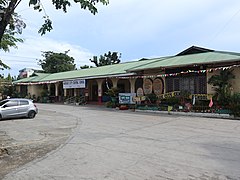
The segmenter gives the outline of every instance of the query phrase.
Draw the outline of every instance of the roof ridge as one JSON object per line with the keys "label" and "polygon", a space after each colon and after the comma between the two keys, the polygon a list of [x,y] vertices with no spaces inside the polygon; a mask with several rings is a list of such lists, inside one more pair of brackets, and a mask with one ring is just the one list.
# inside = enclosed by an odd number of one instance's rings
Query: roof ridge
{"label": "roof ridge", "polygon": [[240,53],[229,51],[215,51],[213,52],[221,53],[225,54],[236,55],[240,56]]}

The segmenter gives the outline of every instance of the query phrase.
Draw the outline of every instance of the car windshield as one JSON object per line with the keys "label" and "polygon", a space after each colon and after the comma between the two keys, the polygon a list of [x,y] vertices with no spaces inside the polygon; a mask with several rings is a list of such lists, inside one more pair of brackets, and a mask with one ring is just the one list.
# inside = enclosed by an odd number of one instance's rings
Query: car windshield
{"label": "car windshield", "polygon": [[4,105],[5,103],[9,101],[10,100],[2,100],[4,101],[0,101],[0,106]]}

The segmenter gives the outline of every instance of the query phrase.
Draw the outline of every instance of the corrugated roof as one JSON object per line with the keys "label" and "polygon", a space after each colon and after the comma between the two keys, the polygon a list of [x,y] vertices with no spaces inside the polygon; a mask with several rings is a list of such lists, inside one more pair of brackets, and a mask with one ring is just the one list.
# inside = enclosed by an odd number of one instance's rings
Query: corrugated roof
{"label": "corrugated roof", "polygon": [[30,77],[21,79],[13,82],[14,83],[25,83],[34,82],[32,83],[36,82],[39,82],[44,78],[52,74],[46,73],[34,73],[34,75]]}
{"label": "corrugated roof", "polygon": [[51,74],[51,75],[44,78],[40,81],[53,81],[66,79],[83,78],[87,79],[88,78],[93,78],[109,76],[115,76],[119,75],[124,76],[125,73],[127,76],[127,70],[134,67],[138,67],[146,64],[152,62],[156,61],[156,59],[152,59],[150,60],[135,61],[123,63],[98,67],[91,68],[64,72]]}
{"label": "corrugated roof", "polygon": [[125,76],[130,75],[136,71],[159,68],[163,67],[164,68],[170,68],[200,64],[211,64],[216,63],[229,62],[240,61],[240,53],[227,52],[221,51],[211,51],[207,52],[182,55],[165,57],[149,59],[143,59],[138,61],[134,61],[117,64],[98,67],[86,69],[77,70],[50,74],[36,73],[36,76],[31,77],[19,80],[13,83],[36,82],[60,81],[66,79],[77,79],[75,78],[84,79],[99,78],[103,77],[120,76]]}
{"label": "corrugated roof", "polygon": [[142,70],[149,69],[153,69],[162,67],[167,68],[172,68],[176,67],[193,65],[198,64],[207,64],[220,63],[227,62],[240,61],[240,53],[223,52],[219,51],[215,51],[213,52],[208,52],[193,54],[178,56],[169,57],[164,59],[160,61],[156,61],[151,63],[146,64],[140,67],[130,69],[129,72]]}

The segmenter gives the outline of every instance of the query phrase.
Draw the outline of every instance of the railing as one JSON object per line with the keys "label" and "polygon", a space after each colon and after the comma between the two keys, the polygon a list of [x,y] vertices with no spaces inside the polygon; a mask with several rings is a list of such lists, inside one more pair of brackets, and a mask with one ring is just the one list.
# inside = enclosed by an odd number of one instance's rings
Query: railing
{"label": "railing", "polygon": [[[180,97],[181,95],[181,91],[172,91],[174,92],[170,92],[162,94],[157,97],[160,99],[165,99],[173,97]],[[189,98],[192,99],[195,95],[195,99],[198,100],[210,100],[213,95],[211,94],[189,94]]]}
{"label": "railing", "polygon": [[82,104],[86,104],[86,101],[84,96],[71,96],[73,97],[66,98],[64,102],[64,104],[74,104],[72,105],[80,104],[78,105]]}
{"label": "railing", "polygon": [[161,100],[162,99],[173,97],[179,97],[180,95],[180,91],[172,91],[174,92],[170,92],[162,94],[158,96]]}
{"label": "railing", "polygon": [[76,102],[75,98],[77,98],[73,96],[73,97],[66,98],[64,101],[64,104],[75,104],[75,100]]}

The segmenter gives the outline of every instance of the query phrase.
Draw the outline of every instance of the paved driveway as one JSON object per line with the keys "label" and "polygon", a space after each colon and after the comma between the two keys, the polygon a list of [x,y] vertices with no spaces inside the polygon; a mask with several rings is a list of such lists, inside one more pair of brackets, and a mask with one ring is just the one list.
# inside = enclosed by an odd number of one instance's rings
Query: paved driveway
{"label": "paved driveway", "polygon": [[38,159],[23,166],[16,171],[7,175],[4,179],[22,179],[26,180],[35,179],[55,179],[59,180],[74,179],[112,179],[116,180],[127,179],[131,180],[164,179],[240,179],[240,121],[204,118],[177,116],[154,114],[144,114],[137,112],[109,110],[98,108],[85,106],[81,107],[58,105],[39,104],[40,111],[60,112],[65,114],[65,120],[70,122],[74,115],[78,120],[77,125],[69,139],[61,146],[56,150],[43,157]]}

